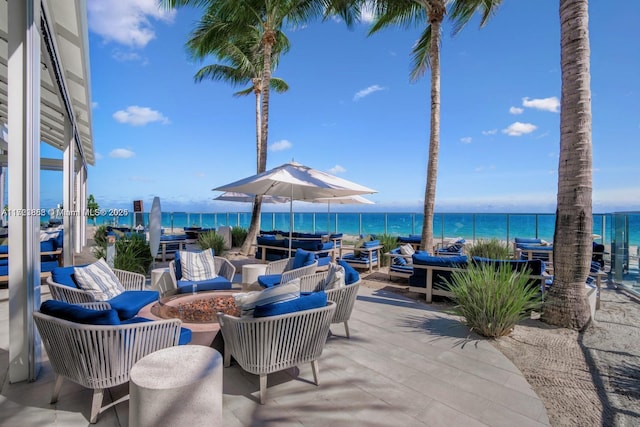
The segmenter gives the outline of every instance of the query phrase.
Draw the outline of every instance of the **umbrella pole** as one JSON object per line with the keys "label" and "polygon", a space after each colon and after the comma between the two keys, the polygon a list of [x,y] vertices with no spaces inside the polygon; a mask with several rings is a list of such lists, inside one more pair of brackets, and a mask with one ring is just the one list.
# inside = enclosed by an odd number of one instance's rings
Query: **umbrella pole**
{"label": "umbrella pole", "polygon": [[293,210],[292,206],[293,200],[293,183],[291,186],[290,211],[290,221],[289,242],[289,258],[291,258],[292,254],[292,235],[294,224]]}
{"label": "umbrella pole", "polygon": [[331,214],[330,207],[331,202],[332,201],[328,200],[328,206],[327,223],[327,232],[330,236],[332,233],[330,230],[330,212]]}

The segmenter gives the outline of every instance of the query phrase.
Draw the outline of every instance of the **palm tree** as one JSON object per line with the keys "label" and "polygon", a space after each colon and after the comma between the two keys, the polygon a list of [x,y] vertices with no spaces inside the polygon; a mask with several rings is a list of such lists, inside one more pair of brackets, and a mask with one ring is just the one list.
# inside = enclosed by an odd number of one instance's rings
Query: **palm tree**
{"label": "palm tree", "polygon": [[[484,26],[503,0],[378,0],[373,3],[375,20],[368,34],[372,34],[391,25],[409,26],[414,25],[425,25],[424,29],[413,49],[413,67],[410,78],[415,81],[424,75],[427,69],[431,67],[431,100],[429,150],[424,202],[424,216],[421,240],[423,249],[430,250],[433,246],[433,228],[440,136],[440,60],[441,28],[449,6],[449,18],[454,24],[454,34],[461,30],[476,12],[481,12],[480,26]],[[343,16],[352,17],[371,4],[371,0],[335,0],[332,5]]]}
{"label": "palm tree", "polygon": [[[272,65],[273,57],[279,34],[285,26],[303,23],[317,15],[322,15],[326,9],[325,1],[317,0],[162,0],[163,4],[172,7],[184,5],[201,6],[207,6],[206,13],[211,15],[215,21],[224,22],[229,34],[241,34],[251,28],[255,28],[259,31],[260,39],[259,47],[263,62],[261,81],[261,115],[260,146],[258,152],[258,173],[266,171],[270,94]],[[256,198],[252,211],[252,217],[246,240],[240,252],[247,254],[260,229],[261,196]]]}
{"label": "palm tree", "polygon": [[[258,160],[260,156],[261,102],[263,58],[259,49],[260,35],[256,27],[250,27],[236,36],[229,35],[226,23],[218,22],[211,14],[205,14],[199,22],[187,43],[187,48],[194,58],[201,60],[211,55],[215,56],[224,63],[207,65],[198,70],[194,77],[197,83],[207,79],[227,82],[234,86],[249,85],[249,86],[233,94],[238,97],[253,93],[255,97],[256,131],[256,169],[259,173]],[[289,51],[289,41],[283,33],[279,32],[277,36],[274,58],[271,68],[275,69],[280,54]],[[269,87],[279,93],[285,93],[289,88],[288,84],[279,78],[272,76]]]}
{"label": "palm tree", "polygon": [[588,274],[592,251],[592,141],[591,126],[592,122],[590,80],[590,53],[588,23],[588,0],[560,0],[562,92],[560,124],[560,150],[556,220],[554,242],[554,284],[549,290],[543,320],[558,326],[581,329],[589,322],[590,313],[584,283]]}

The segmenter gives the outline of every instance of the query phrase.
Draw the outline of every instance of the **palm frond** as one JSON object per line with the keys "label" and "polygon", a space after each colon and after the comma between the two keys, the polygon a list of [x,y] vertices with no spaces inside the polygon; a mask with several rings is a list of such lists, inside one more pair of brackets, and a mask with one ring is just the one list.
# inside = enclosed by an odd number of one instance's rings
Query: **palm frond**
{"label": "palm frond", "polygon": [[480,13],[481,17],[480,22],[480,27],[483,27],[488,21],[498,10],[503,0],[459,0],[454,2],[453,2],[449,12],[449,18],[453,23],[453,27],[452,34],[455,35],[464,28],[464,27],[472,18],[476,13]]}
{"label": "palm frond", "polygon": [[278,93],[283,93],[289,90],[289,87],[287,83],[282,79],[276,77],[272,77],[270,80],[270,88],[274,90]]}
{"label": "palm frond", "polygon": [[432,36],[432,28],[429,24],[425,29],[412,49],[412,70],[410,76],[410,80],[414,82],[422,78],[431,65],[430,51]]}
{"label": "palm frond", "polygon": [[233,96],[236,97],[240,97],[249,95],[254,93],[255,89],[253,85],[249,87],[240,91],[234,93]]}

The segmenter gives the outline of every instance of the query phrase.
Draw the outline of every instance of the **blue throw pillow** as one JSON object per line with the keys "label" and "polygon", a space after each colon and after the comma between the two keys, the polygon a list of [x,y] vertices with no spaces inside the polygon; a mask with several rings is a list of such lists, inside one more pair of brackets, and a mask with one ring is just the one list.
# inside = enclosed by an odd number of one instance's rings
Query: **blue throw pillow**
{"label": "blue throw pillow", "polygon": [[262,305],[257,305],[254,309],[254,317],[256,318],[273,316],[318,308],[323,307],[327,305],[327,294],[323,291],[306,294],[303,294],[298,298],[280,302]]}
{"label": "blue throw pillow", "polygon": [[292,269],[295,269],[310,265],[315,261],[315,257],[313,253],[306,251],[303,249],[297,249],[294,258]]}
{"label": "blue throw pillow", "polygon": [[64,285],[74,288],[79,288],[76,282],[74,276],[75,268],[73,265],[68,267],[57,267],[52,270],[52,278],[53,282]]}
{"label": "blue throw pillow", "polygon": [[340,265],[345,269],[345,284],[348,285],[356,282],[360,280],[359,273],[348,263],[341,260],[339,260],[338,263]]}
{"label": "blue throw pillow", "polygon": [[175,272],[176,280],[180,280],[182,277],[182,271],[180,257],[180,251],[176,251],[174,256],[175,268]]}
{"label": "blue throw pillow", "polygon": [[40,242],[40,251],[43,252],[47,252],[54,251],[55,249],[55,239],[48,239],[48,240]]}
{"label": "blue throw pillow", "polygon": [[70,304],[65,302],[54,300],[47,300],[41,304],[40,312],[47,315],[76,323],[98,325],[119,325],[120,321],[117,313],[115,309],[103,310],[94,310],[85,308],[78,305]]}

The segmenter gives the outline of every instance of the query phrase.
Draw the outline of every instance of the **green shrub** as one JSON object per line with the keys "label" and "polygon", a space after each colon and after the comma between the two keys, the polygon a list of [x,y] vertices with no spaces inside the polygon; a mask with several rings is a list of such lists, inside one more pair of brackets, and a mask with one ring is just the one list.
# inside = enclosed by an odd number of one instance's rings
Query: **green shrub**
{"label": "green shrub", "polygon": [[386,256],[382,256],[382,254],[386,253],[398,246],[398,237],[395,235],[386,234],[382,234],[376,236],[383,248],[380,253],[382,266],[388,266],[390,262],[390,258]]}
{"label": "green shrub", "polygon": [[97,228],[94,235],[94,239],[96,246],[106,247],[107,241],[106,242],[107,231],[107,227],[106,225],[102,225],[98,227]]}
{"label": "green shrub", "polygon": [[541,306],[541,295],[537,285],[529,285],[529,277],[525,274],[512,272],[511,267],[505,264],[498,267],[487,265],[478,266],[472,265],[465,271],[454,271],[448,285],[455,298],[456,306],[453,311],[464,318],[467,325],[480,334],[489,337],[498,337],[508,335],[516,324],[529,316],[530,311]]}
{"label": "green shrub", "polygon": [[147,273],[153,260],[151,256],[149,245],[144,236],[132,235],[130,239],[124,239],[116,240],[115,246],[116,252],[114,260],[114,268],[143,274]]}
{"label": "green shrub", "polygon": [[199,247],[203,250],[213,248],[215,255],[220,256],[224,253],[225,249],[225,243],[224,238],[220,235],[216,234],[215,231],[207,231],[209,232],[199,234],[197,243]]}
{"label": "green shrub", "polygon": [[509,248],[508,243],[502,242],[495,238],[488,240],[479,239],[475,243],[465,250],[470,258],[474,256],[493,259],[507,259],[509,255]]}
{"label": "green shrub", "polygon": [[[140,235],[133,235],[128,239],[120,238],[116,240],[115,247],[114,268],[129,271],[146,274],[153,260],[151,256],[149,245],[144,236]],[[106,226],[100,226],[96,231],[94,239],[97,245],[93,248],[93,255],[97,258],[107,259],[107,231]]]}
{"label": "green shrub", "polygon": [[247,236],[248,232],[248,230],[242,227],[237,226],[233,226],[231,230],[232,238],[232,246],[235,247],[241,247],[243,244]]}

